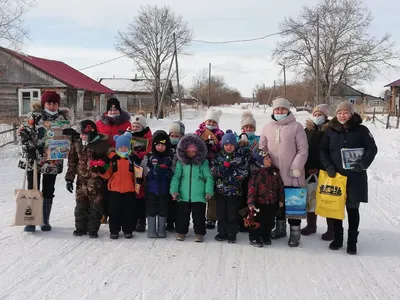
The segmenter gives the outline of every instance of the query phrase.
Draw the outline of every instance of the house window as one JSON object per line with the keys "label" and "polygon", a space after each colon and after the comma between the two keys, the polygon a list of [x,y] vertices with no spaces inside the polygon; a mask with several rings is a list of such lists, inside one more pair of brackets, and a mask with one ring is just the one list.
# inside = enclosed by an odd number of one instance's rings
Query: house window
{"label": "house window", "polygon": [[349,102],[354,105],[355,103],[355,99],[350,99]]}
{"label": "house window", "polygon": [[40,89],[20,89],[19,88],[18,93],[19,117],[20,116],[26,116],[31,110],[30,106],[32,101],[40,101],[41,92]]}

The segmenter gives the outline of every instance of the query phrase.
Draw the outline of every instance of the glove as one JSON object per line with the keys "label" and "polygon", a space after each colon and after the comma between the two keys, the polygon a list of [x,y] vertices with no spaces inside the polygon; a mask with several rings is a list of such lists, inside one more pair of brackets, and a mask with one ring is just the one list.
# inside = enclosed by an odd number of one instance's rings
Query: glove
{"label": "glove", "polygon": [[142,177],[137,177],[136,179],[135,177],[135,182],[138,184],[143,184],[144,182],[144,178]]}
{"label": "glove", "polygon": [[93,172],[96,172],[100,174],[105,174],[106,171],[107,170],[102,167],[98,166],[93,166],[92,169]]}
{"label": "glove", "polygon": [[208,202],[212,197],[212,195],[208,194],[207,193],[205,197]]}
{"label": "glove", "polygon": [[353,169],[350,170],[353,172],[363,172],[365,169],[364,165],[361,163],[359,162],[355,164],[353,168]]}
{"label": "glove", "polygon": [[168,168],[168,166],[164,164],[160,164],[159,167],[164,169]]}
{"label": "glove", "polygon": [[176,192],[177,193],[172,193],[171,195],[173,200],[175,201],[178,197],[180,194]]}
{"label": "glove", "polygon": [[326,170],[328,174],[329,177],[331,178],[335,178],[336,176],[336,171],[334,167],[332,166],[331,166],[326,169]]}
{"label": "glove", "polygon": [[73,193],[74,188],[73,186],[73,182],[69,181],[66,182],[66,187],[67,191],[70,191],[68,192]]}
{"label": "glove", "polygon": [[301,171],[297,169],[293,169],[295,170],[291,170],[291,175],[290,173],[291,177],[297,178],[300,177],[301,173]]}

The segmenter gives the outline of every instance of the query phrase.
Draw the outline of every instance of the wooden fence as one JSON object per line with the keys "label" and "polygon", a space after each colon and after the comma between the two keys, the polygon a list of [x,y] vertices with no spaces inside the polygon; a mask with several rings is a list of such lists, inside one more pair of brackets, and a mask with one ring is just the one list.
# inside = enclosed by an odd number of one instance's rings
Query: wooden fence
{"label": "wooden fence", "polygon": [[2,148],[8,145],[12,144],[17,145],[18,143],[18,139],[17,135],[18,125],[15,123],[13,123],[12,128],[4,131],[0,132],[0,137],[2,137],[8,133],[12,132],[13,133],[13,137],[11,141],[8,141],[0,145],[0,148]]}

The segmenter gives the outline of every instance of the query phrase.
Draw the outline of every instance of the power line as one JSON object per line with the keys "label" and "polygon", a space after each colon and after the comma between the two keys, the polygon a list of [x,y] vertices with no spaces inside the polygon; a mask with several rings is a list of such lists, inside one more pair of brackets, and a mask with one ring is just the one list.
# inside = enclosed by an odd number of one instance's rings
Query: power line
{"label": "power line", "polygon": [[100,63],[89,66],[79,70],[80,71],[81,71],[94,67],[108,63],[119,59],[124,57],[129,56],[125,54],[125,55],[120,56],[106,61],[104,61]]}

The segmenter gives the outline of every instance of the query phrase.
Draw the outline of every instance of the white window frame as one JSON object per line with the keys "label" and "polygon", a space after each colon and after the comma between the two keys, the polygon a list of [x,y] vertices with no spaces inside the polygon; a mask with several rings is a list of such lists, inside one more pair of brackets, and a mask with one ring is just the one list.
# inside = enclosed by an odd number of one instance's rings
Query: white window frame
{"label": "white window frame", "polygon": [[[18,99],[19,113],[19,117],[28,116],[26,115],[30,112],[24,112],[23,109],[23,100],[22,93],[30,92],[30,102],[36,101],[40,101],[41,94],[41,90],[39,89],[18,89]],[[33,97],[33,93],[36,92],[38,93],[38,97]]]}

